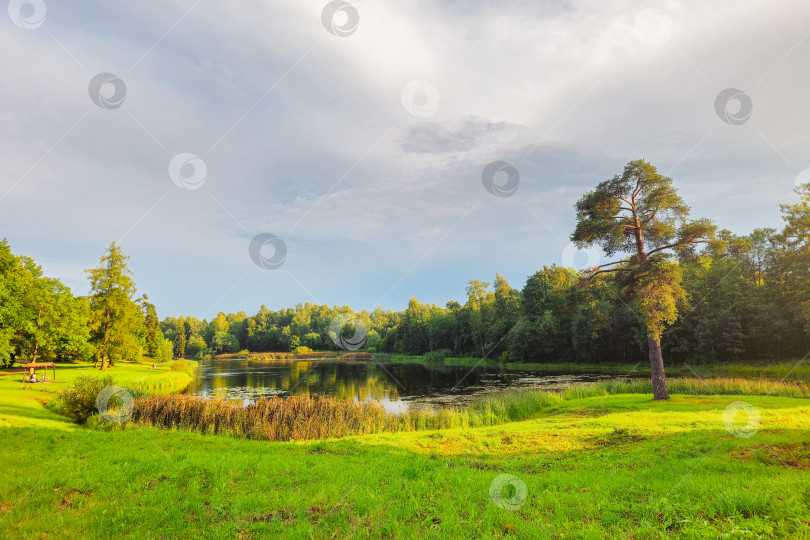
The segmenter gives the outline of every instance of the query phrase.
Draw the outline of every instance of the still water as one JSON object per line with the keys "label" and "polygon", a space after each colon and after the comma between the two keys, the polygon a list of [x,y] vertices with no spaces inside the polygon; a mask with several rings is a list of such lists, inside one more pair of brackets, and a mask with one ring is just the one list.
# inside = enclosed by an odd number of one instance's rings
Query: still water
{"label": "still water", "polygon": [[240,358],[236,359],[214,359],[201,362],[195,379],[186,390],[187,394],[238,401],[247,404],[258,398],[274,396],[311,395],[329,396],[357,401],[375,401],[391,412],[398,412],[412,408],[428,409],[438,406],[462,406],[475,396],[509,387],[533,388],[548,390],[558,390],[577,383],[610,379],[616,377],[599,374],[543,374],[538,372],[503,370],[495,368],[460,366],[426,366],[416,363],[395,363],[383,360],[368,362],[341,361],[335,358],[269,360]]}

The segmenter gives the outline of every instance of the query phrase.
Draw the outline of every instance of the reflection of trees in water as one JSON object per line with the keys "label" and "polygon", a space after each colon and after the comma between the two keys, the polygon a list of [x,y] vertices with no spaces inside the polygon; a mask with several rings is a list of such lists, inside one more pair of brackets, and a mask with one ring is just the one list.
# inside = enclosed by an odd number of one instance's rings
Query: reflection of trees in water
{"label": "reflection of trees in water", "polygon": [[365,364],[350,364],[334,362],[323,362],[302,360],[294,362],[262,362],[238,360],[217,360],[207,365],[209,372],[204,378],[198,379],[193,387],[189,388],[189,392],[204,395],[234,387],[248,388],[270,388],[287,391],[295,395],[326,395],[335,396],[341,399],[380,400],[386,398],[397,401],[400,397],[397,385],[388,374],[377,366]]}
{"label": "reflection of trees in water", "polygon": [[467,366],[446,366],[436,369],[418,364],[391,364],[337,362],[333,360],[263,361],[235,359],[212,361],[203,365],[201,375],[186,392],[209,397],[213,395],[238,399],[277,395],[328,395],[343,399],[390,401],[395,402],[405,397],[438,403],[465,401],[463,397],[512,385],[529,388],[557,390],[579,382],[612,377],[583,374],[570,375],[523,372],[503,372],[482,367],[472,369]]}

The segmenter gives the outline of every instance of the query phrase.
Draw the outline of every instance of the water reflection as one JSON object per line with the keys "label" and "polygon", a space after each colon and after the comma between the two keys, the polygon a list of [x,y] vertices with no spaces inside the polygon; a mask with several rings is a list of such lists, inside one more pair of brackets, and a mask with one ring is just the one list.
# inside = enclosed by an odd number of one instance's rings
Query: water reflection
{"label": "water reflection", "polygon": [[580,382],[609,379],[606,375],[581,374],[571,375],[543,375],[536,372],[495,370],[486,367],[448,366],[427,367],[416,363],[366,362],[345,362],[333,358],[313,360],[309,359],[263,360],[253,359],[217,359],[201,362],[196,378],[186,392],[195,395],[233,400],[247,404],[258,398],[274,396],[305,395],[322,395],[357,401],[374,400],[392,413],[412,408],[432,408],[437,405],[460,406],[476,395],[506,387],[522,387],[555,390]]}

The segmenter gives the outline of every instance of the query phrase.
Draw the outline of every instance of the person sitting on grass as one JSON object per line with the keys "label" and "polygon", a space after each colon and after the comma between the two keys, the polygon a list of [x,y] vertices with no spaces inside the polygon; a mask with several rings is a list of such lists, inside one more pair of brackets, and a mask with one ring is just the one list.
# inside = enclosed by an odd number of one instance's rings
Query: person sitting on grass
{"label": "person sitting on grass", "polygon": [[30,384],[31,383],[35,383],[37,382],[36,375],[35,373],[32,373],[29,379]]}

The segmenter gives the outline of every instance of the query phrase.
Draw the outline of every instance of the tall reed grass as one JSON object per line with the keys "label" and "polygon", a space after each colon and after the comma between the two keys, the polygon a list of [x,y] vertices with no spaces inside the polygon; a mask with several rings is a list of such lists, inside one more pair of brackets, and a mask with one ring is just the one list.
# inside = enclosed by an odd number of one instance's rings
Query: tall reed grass
{"label": "tall reed grass", "polygon": [[[709,379],[687,378],[672,378],[667,380],[670,394],[698,395],[768,395],[784,397],[805,398],[810,397],[810,386],[806,383],[801,381],[789,382],[781,382],[758,379],[720,378]],[[609,381],[573,386],[563,391],[562,396],[566,400],[617,394],[652,394],[652,384],[650,380],[644,379],[637,379],[628,381]]]}
{"label": "tall reed grass", "polygon": [[[270,441],[280,441],[336,438],[357,435],[487,426],[527,419],[570,400],[615,394],[652,394],[651,382],[647,380],[609,381],[571,387],[560,393],[521,389],[503,391],[478,397],[461,410],[443,408],[433,412],[413,410],[398,414],[388,413],[381,406],[368,402],[355,402],[327,397],[314,398],[307,396],[261,399],[245,407],[228,401],[181,395],[152,395],[139,397],[135,401],[131,420],[137,424]],[[810,389],[806,383],[786,383],[739,379],[674,379],[669,380],[670,394],[705,395],[768,395],[805,398],[810,397]]]}
{"label": "tall reed grass", "polygon": [[382,406],[368,402],[357,403],[326,397],[313,398],[308,396],[261,399],[245,407],[228,401],[181,395],[154,395],[141,397],[135,400],[131,420],[139,424],[171,429],[179,428],[194,431],[272,441],[316,439],[368,434],[484,426],[525,419],[546,407],[563,401],[556,393],[524,391],[491,394],[476,400],[463,410],[441,409],[435,412],[407,411],[399,415],[386,412]]}

